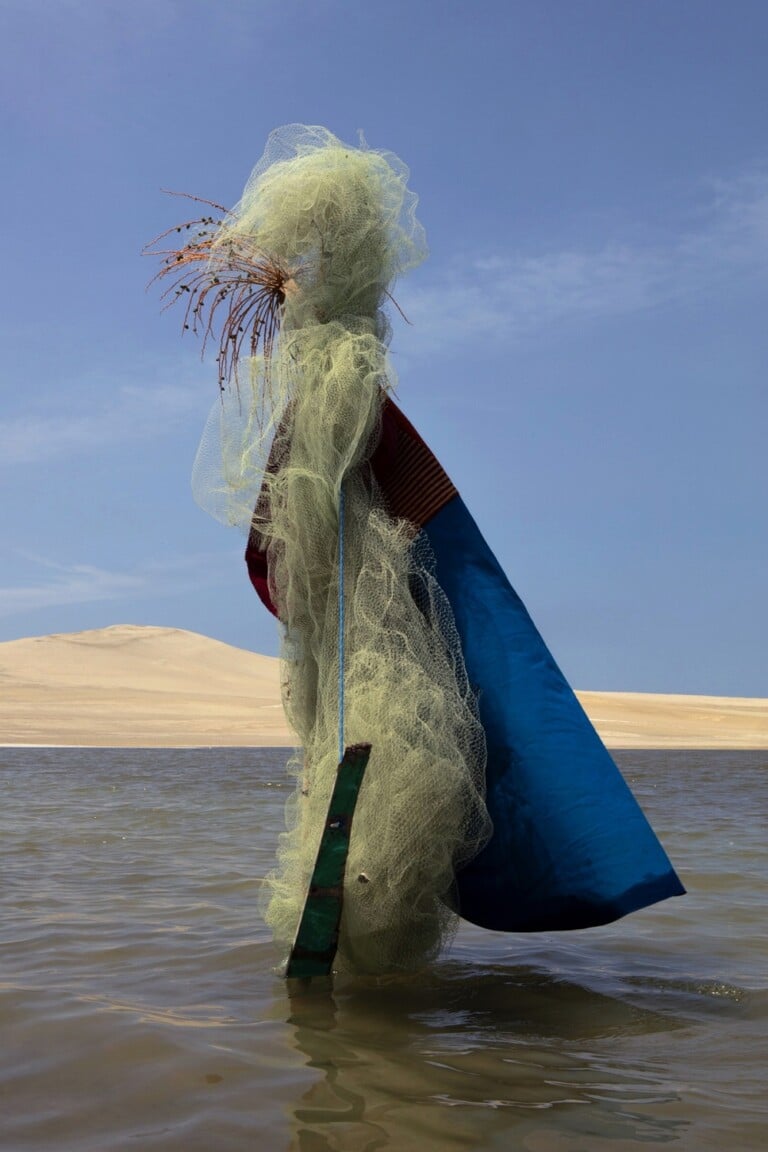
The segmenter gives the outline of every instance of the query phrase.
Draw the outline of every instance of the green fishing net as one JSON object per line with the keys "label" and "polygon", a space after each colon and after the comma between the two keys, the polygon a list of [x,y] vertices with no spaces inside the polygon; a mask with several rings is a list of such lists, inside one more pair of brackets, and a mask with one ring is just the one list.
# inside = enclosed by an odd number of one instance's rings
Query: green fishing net
{"label": "green fishing net", "polygon": [[292,126],[274,132],[237,208],[228,214],[214,244],[263,252],[286,273],[280,332],[270,353],[245,360],[213,408],[195,463],[192,486],[201,505],[224,522],[255,532],[269,559],[270,590],[282,627],[282,682],[285,711],[301,746],[288,767],[296,782],[279,845],[277,867],[265,882],[264,915],[282,949],[289,951],[302,911],[339,759],[339,557],[340,499],[343,486],[344,743],[371,742],[372,752],[354,818],[345,884],[337,968],[375,973],[411,967],[436,955],[457,920],[451,909],[454,872],[481,849],[491,832],[483,797],[485,745],[450,609],[434,577],[428,546],[413,524],[389,515],[368,464],[379,435],[383,402],[394,381],[386,350],[390,329],[385,310],[393,280],[425,257],[424,232],[415,217],[416,197],[407,189],[407,169],[393,155],[344,144],[323,128]]}

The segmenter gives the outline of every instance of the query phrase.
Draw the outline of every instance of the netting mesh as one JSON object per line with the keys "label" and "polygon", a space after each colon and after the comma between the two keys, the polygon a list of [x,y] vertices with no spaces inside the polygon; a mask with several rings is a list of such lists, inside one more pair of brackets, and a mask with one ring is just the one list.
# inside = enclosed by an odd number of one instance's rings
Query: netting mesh
{"label": "netting mesh", "polygon": [[237,230],[293,272],[279,335],[270,363],[254,357],[248,373],[227,388],[212,412],[194,468],[194,489],[199,502],[221,520],[257,531],[269,558],[270,593],[283,625],[283,693],[285,709],[302,749],[288,766],[296,780],[275,870],[265,885],[264,916],[284,949],[292,944],[307,891],[338,763],[339,580],[338,551],[340,492],[344,485],[345,742],[371,742],[372,753],[355,814],[345,885],[338,968],[374,972],[413,966],[437,954],[455,919],[450,907],[455,870],[479,850],[491,831],[483,798],[485,744],[448,604],[434,578],[426,543],[411,524],[388,515],[367,462],[377,441],[383,401],[393,381],[386,354],[388,327],[382,307],[394,276],[422,260],[426,248],[404,166],[391,155],[345,146],[324,129],[292,126],[274,133],[218,243]]}

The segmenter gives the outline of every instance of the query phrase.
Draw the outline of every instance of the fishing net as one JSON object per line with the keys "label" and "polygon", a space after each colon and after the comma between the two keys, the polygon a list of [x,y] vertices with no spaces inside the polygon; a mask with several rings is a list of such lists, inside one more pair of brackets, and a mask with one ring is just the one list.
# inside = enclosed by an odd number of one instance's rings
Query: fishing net
{"label": "fishing net", "polygon": [[[274,132],[237,208],[228,215],[212,246],[230,251],[248,244],[284,271],[281,328],[272,348],[242,364],[214,407],[195,462],[193,485],[198,502],[215,516],[256,535],[268,558],[270,594],[282,624],[282,682],[285,711],[302,747],[288,766],[296,782],[279,845],[277,866],[265,884],[264,915],[281,947],[290,949],[305,900],[339,760],[340,602],[344,616],[344,742],[373,744],[354,819],[346,875],[337,967],[371,973],[410,967],[436,955],[457,919],[451,909],[455,871],[481,849],[491,832],[483,796],[485,744],[449,606],[435,579],[426,541],[413,524],[391,516],[376,485],[369,462],[379,436],[383,403],[394,381],[386,351],[389,327],[384,308],[393,279],[425,257],[424,233],[415,218],[416,197],[407,190],[407,169],[392,155],[345,145],[324,129],[293,126]],[[340,601],[339,530],[343,487],[343,595]]]}

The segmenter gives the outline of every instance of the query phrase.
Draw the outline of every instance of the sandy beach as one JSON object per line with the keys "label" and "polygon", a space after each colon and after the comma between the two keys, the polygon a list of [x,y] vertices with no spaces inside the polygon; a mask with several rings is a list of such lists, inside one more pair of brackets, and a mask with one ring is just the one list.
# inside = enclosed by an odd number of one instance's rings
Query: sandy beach
{"label": "sandy beach", "polygon": [[[280,700],[279,662],[184,630],[118,624],[105,629],[0,642],[0,745],[26,744],[117,747],[292,746],[294,741],[285,721]],[[578,697],[607,745],[614,748],[701,748],[768,749],[768,699],[580,691]]]}

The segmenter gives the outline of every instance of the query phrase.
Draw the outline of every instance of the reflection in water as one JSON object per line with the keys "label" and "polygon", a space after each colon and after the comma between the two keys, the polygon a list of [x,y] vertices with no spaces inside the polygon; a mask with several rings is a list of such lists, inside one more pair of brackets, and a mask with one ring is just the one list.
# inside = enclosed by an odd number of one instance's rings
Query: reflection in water
{"label": "reflection in water", "polygon": [[289,1020],[296,1046],[318,1078],[293,1111],[293,1148],[305,1152],[372,1152],[376,1149],[463,1149],[507,1147],[512,1136],[517,1147],[543,1152],[676,1141],[688,1124],[674,1115],[678,1094],[666,1080],[670,1035],[683,1021],[529,968],[484,968],[446,963],[431,972],[387,979],[289,982]]}
{"label": "reflection in water", "polygon": [[369,1152],[386,1146],[389,1138],[385,1127],[366,1118],[366,1099],[364,1093],[352,1090],[356,1077],[344,1074],[360,1060],[354,1049],[345,1042],[342,1036],[334,1035],[337,1029],[337,1006],[332,993],[332,983],[328,981],[293,981],[288,985],[292,1012],[287,1023],[294,1025],[296,1046],[307,1058],[308,1066],[319,1069],[324,1075],[306,1093],[294,1112],[296,1139],[290,1146],[305,1152],[315,1152],[343,1147]]}

